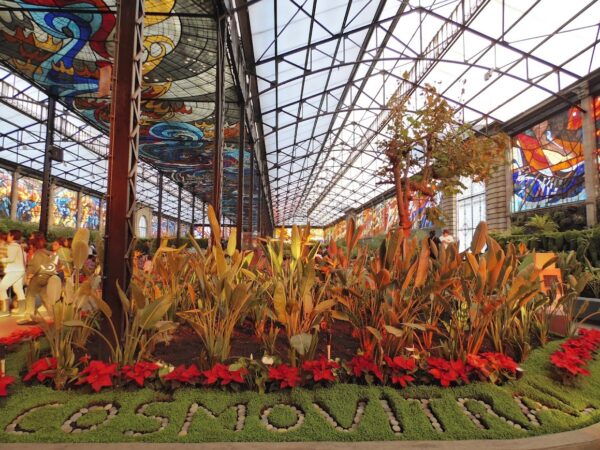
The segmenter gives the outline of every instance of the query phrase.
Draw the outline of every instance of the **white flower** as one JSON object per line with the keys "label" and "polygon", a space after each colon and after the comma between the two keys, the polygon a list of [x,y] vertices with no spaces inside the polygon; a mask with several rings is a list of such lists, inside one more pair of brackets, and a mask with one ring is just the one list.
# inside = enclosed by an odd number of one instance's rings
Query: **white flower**
{"label": "white flower", "polygon": [[273,365],[274,363],[274,358],[271,356],[266,355],[262,357],[261,362],[266,365]]}

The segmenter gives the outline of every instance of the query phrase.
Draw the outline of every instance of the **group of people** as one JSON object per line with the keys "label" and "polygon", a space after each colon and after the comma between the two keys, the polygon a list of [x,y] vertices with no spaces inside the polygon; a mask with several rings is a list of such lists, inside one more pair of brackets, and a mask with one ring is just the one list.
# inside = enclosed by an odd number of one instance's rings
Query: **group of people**
{"label": "group of people", "polygon": [[[12,230],[8,233],[0,232],[0,269],[3,275],[0,281],[0,316],[14,315],[28,318],[35,312],[38,297],[43,304],[45,288],[51,276],[55,275],[64,280],[71,275],[73,269],[71,249],[72,238],[59,238],[49,245],[45,236],[41,233],[33,233],[25,240],[20,230]],[[93,264],[95,257],[92,253],[89,258]],[[15,303],[12,298],[14,294],[16,301]],[[13,295],[9,295],[9,289]]]}

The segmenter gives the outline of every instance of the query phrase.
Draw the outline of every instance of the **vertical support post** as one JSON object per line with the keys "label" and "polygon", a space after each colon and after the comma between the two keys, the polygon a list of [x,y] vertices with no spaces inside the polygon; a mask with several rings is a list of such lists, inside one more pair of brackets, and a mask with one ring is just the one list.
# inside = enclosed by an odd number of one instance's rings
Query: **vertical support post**
{"label": "vertical support post", "polygon": [[[214,137],[213,172],[213,189],[212,204],[217,220],[221,221],[221,214],[223,163],[222,158],[224,142],[223,129],[224,115],[224,91],[225,47],[225,26],[224,19],[219,17],[216,19],[217,31],[217,49],[216,72],[215,106],[214,115]],[[214,240],[213,236],[210,240]]]}
{"label": "vertical support post", "polygon": [[162,230],[162,212],[163,190],[163,174],[159,172],[158,183],[158,204],[157,209],[158,207],[157,216],[157,243],[156,247],[158,248],[160,246]]}
{"label": "vertical support post", "polygon": [[202,230],[201,237],[204,238],[205,236],[205,230],[206,212],[206,203],[203,202],[202,209],[202,217],[201,221],[202,225]]}
{"label": "vertical support post", "polygon": [[[112,311],[112,320],[119,334],[122,330],[123,311],[117,288],[117,284],[126,292],[132,270],[132,257],[135,244],[135,233],[136,181],[141,113],[140,103],[141,99],[144,13],[144,0],[119,0],[117,9],[116,48],[113,75],[110,125],[110,142],[109,146],[106,224],[103,297]],[[107,329],[104,336],[111,336]]]}
{"label": "vertical support post", "polygon": [[238,181],[237,204],[236,242],[237,249],[241,251],[243,247],[242,238],[243,240],[243,208],[244,186],[244,177],[245,163],[244,159],[245,153],[245,122],[244,118],[245,114],[245,105],[243,100],[240,107],[240,120],[239,124],[240,132],[240,137],[238,159]]}
{"label": "vertical support post", "polygon": [[596,134],[594,112],[594,99],[589,93],[589,89],[586,88],[586,95],[581,102],[581,106],[586,112],[583,116],[582,127],[583,137],[582,142],[585,170],[584,174],[586,194],[586,215],[588,227],[594,227],[598,222],[597,212],[598,190],[599,183],[598,176],[598,160],[596,144]]}
{"label": "vertical support post", "polygon": [[178,247],[180,245],[181,231],[181,216],[182,194],[182,186],[181,183],[178,187],[178,199],[177,214],[176,235],[176,241]]}
{"label": "vertical support post", "polygon": [[251,144],[250,167],[249,192],[248,213],[248,232],[251,237],[253,234],[253,221],[254,213],[253,208],[254,186],[254,173],[255,169],[254,152],[254,143]]}
{"label": "vertical support post", "polygon": [[54,97],[50,96],[48,98],[47,111],[47,117],[45,143],[43,170],[42,190],[41,201],[41,209],[39,227],[39,231],[46,236],[49,228],[49,218],[51,186],[51,173],[52,165],[51,150],[54,140],[53,138],[55,125],[56,101]]}
{"label": "vertical support post", "polygon": [[83,202],[82,204],[83,193],[80,189],[77,193],[77,207],[76,224],[76,228],[82,228],[83,224],[82,218],[83,214]]}
{"label": "vertical support post", "polygon": [[257,195],[258,195],[257,220],[257,230],[258,234],[260,237],[264,236],[263,229],[263,218],[262,209],[263,205],[262,190],[262,184],[259,176],[259,187]]}
{"label": "vertical support post", "polygon": [[194,230],[195,232],[195,227],[194,229],[195,223],[195,208],[196,198],[193,194],[192,197],[192,205],[191,216],[190,233],[193,239],[195,237]]}
{"label": "vertical support post", "polygon": [[11,185],[11,197],[10,220],[17,220],[18,193],[18,181],[20,177],[20,172],[18,167],[13,173]]}

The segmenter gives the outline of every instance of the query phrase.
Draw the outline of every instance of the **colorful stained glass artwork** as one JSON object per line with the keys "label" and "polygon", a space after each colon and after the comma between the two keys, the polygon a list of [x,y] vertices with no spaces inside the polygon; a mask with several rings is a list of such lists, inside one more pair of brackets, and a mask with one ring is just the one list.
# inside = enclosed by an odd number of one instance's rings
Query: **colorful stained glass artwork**
{"label": "colorful stained glass artwork", "polygon": [[87,228],[91,230],[98,230],[100,225],[100,212],[101,202],[100,198],[88,195],[82,195],[81,200],[81,208],[82,216],[80,224],[80,227]]}
{"label": "colorful stained glass artwork", "polygon": [[[146,0],[144,27],[143,81],[141,105],[143,125],[140,130],[139,156],[205,201],[209,201],[212,191],[212,166],[214,147],[214,114],[216,75],[216,22],[213,18],[215,3],[211,0]],[[59,97],[62,102],[107,134],[110,122],[110,97],[98,96],[100,74],[110,72],[113,62],[117,1],[113,0],[0,0],[3,12],[0,16],[0,60],[14,71]],[[235,219],[237,184],[237,149],[239,145],[239,95],[230,67],[226,67],[224,85],[224,137],[226,146],[223,153],[224,178],[223,183],[223,215]]]}
{"label": "colorful stained glass artwork", "polygon": [[11,203],[12,181],[12,173],[4,169],[0,169],[0,218],[9,218],[11,210]]}
{"label": "colorful stained glass artwork", "polygon": [[27,177],[20,177],[17,183],[17,203],[16,220],[24,222],[39,222],[41,210],[41,200],[42,182],[36,179]]}
{"label": "colorful stained glass artwork", "polygon": [[513,140],[513,181],[512,212],[518,212],[586,200],[584,177],[584,160],[582,144],[582,112],[576,108],[570,108],[569,110],[559,113],[516,135]]}
{"label": "colorful stained glass artwork", "polygon": [[158,231],[158,217],[155,215],[153,215],[152,218],[152,235],[153,237],[157,237]]}
{"label": "colorful stained glass artwork", "polygon": [[77,192],[61,187],[56,187],[52,195],[53,200],[53,204],[51,220],[51,225],[69,227],[75,228],[77,225]]}
{"label": "colorful stained glass artwork", "polygon": [[171,237],[175,237],[176,235],[176,222],[172,220],[168,220],[167,225],[167,236]]}

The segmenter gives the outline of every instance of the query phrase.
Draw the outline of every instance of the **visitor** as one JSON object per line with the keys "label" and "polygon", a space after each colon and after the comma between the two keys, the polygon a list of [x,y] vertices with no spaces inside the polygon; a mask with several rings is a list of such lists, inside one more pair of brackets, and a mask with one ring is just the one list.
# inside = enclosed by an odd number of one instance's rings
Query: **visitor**
{"label": "visitor", "polygon": [[56,240],[60,243],[60,247],[57,252],[58,260],[63,272],[64,277],[67,278],[71,276],[73,267],[72,266],[72,251],[68,242],[68,240],[63,237],[61,237]]}
{"label": "visitor", "polygon": [[[431,249],[435,247],[439,252],[439,250],[441,242],[440,240],[441,239],[436,236],[436,231],[432,229],[429,233],[428,241],[430,248]],[[431,252],[431,255],[433,259],[437,259],[437,252]]]}
{"label": "visitor", "polygon": [[454,238],[450,233],[448,229],[444,229],[442,233],[442,235],[439,239],[442,244],[444,249],[447,249],[449,244],[451,244],[455,242]]}
{"label": "visitor", "polygon": [[49,312],[53,305],[47,305],[44,291],[51,276],[56,275],[56,267],[57,257],[46,249],[47,243],[46,239],[42,234],[38,234],[32,243],[34,250],[33,255],[27,265],[27,278],[29,281],[27,291],[25,306],[25,316],[28,317],[34,314],[36,309],[35,305],[38,294],[48,310]]}
{"label": "visitor", "polygon": [[12,229],[6,237],[6,256],[1,259],[2,264],[4,264],[4,275],[0,283],[0,299],[2,315],[6,315],[10,314],[10,302],[8,298],[7,291],[11,286],[17,297],[18,305],[18,309],[15,315],[23,315],[25,311],[25,295],[23,289],[23,285],[25,273],[25,256],[20,243],[21,237],[21,231]]}

